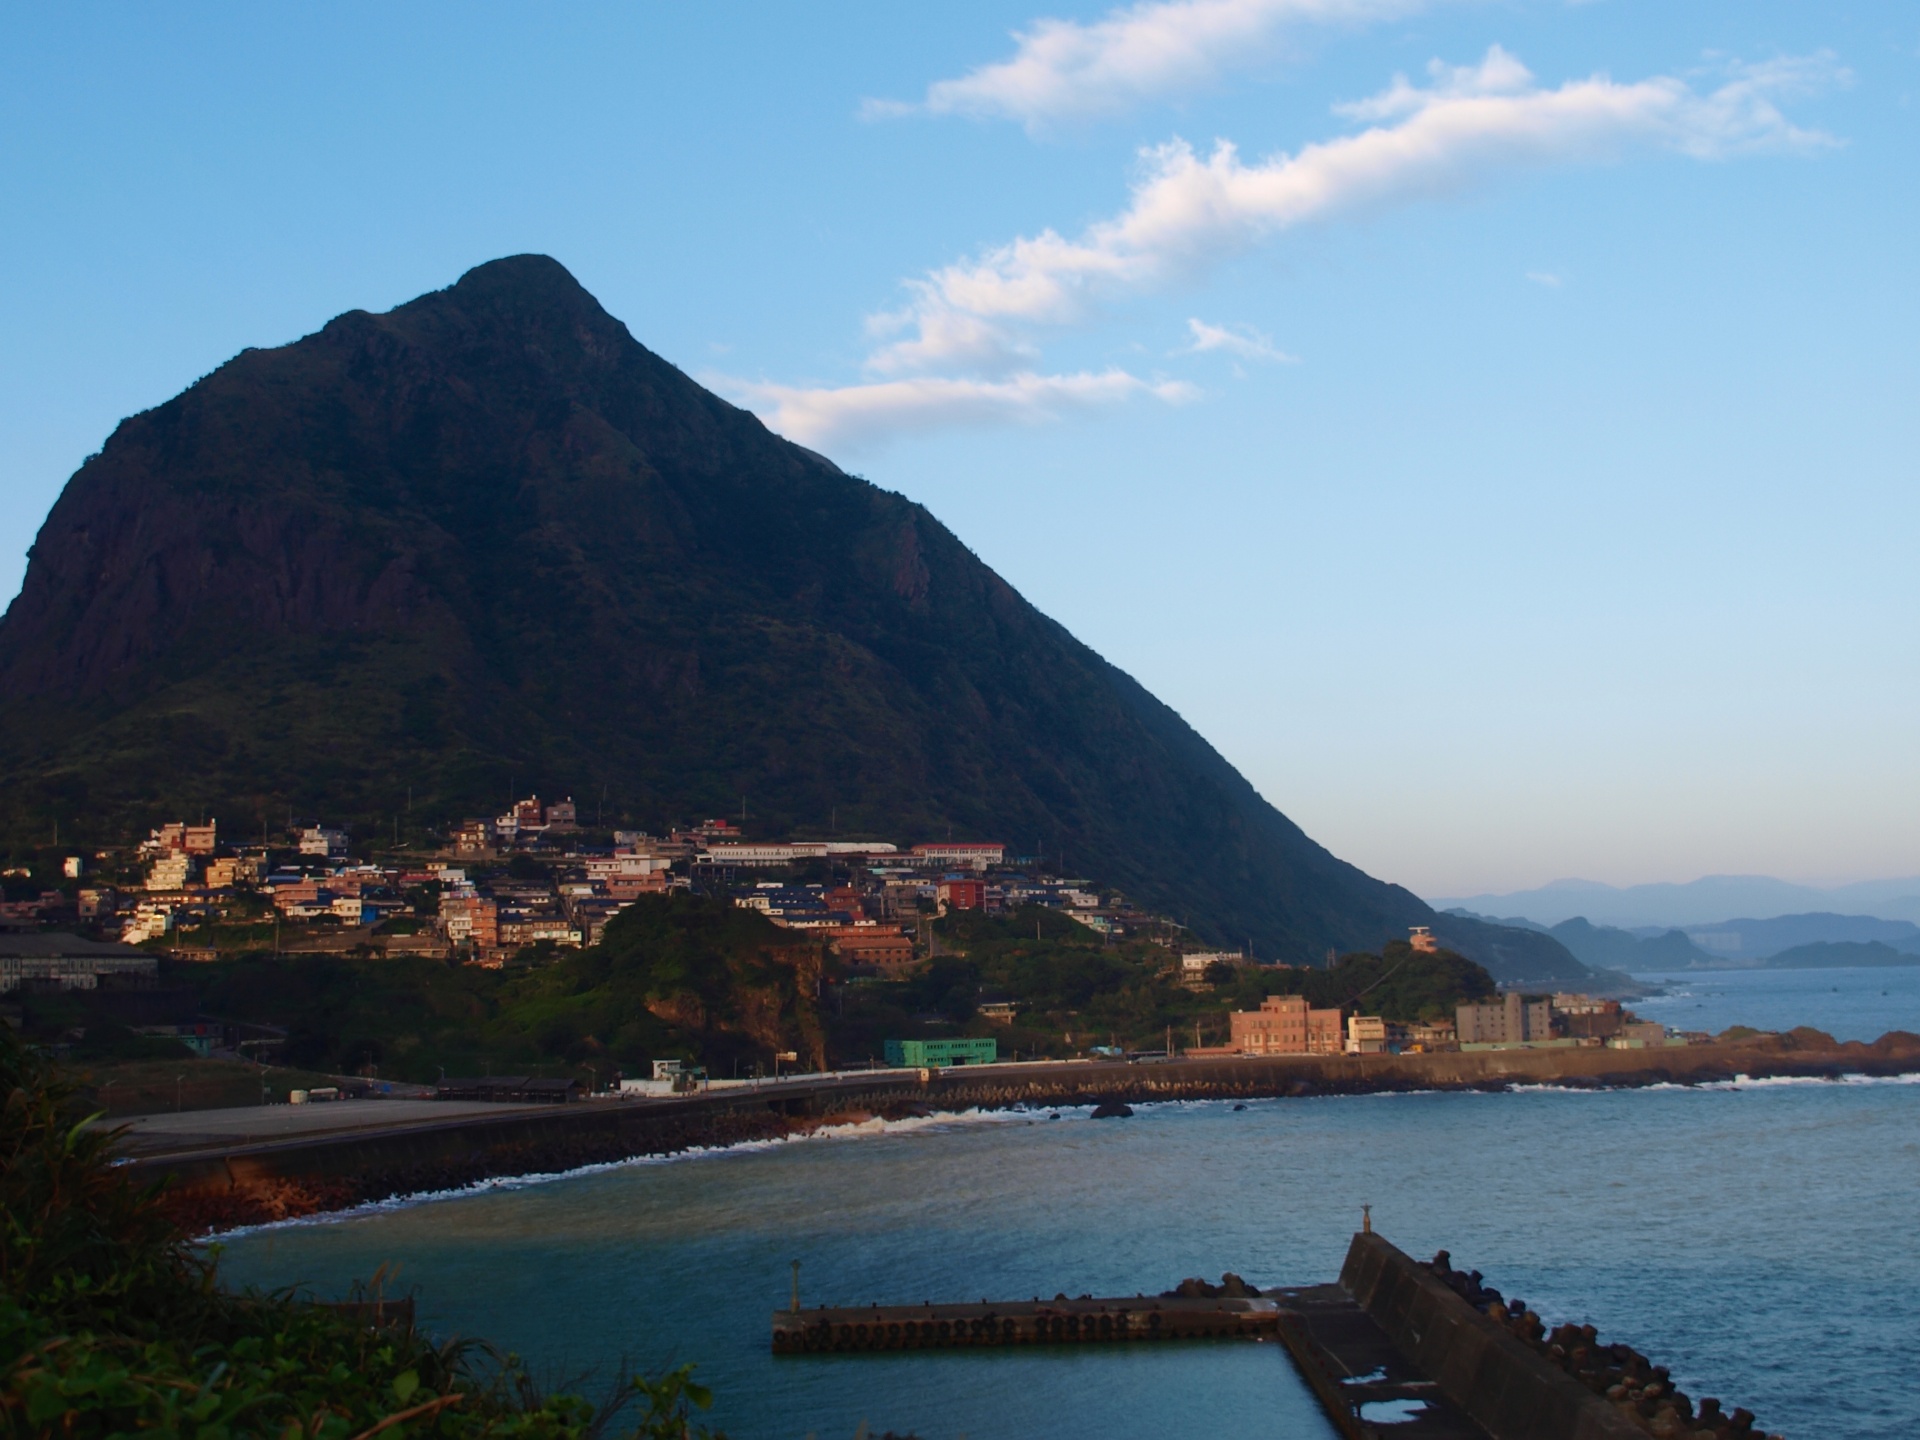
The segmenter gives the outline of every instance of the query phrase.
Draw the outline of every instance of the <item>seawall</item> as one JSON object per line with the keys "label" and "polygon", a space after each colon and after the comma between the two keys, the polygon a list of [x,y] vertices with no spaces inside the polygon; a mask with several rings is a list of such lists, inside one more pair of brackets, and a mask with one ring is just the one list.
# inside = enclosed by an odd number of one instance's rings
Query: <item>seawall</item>
{"label": "seawall", "polygon": [[1495,1440],[1648,1440],[1646,1430],[1471,1307],[1429,1271],[1374,1233],[1354,1236],[1339,1281],[1402,1353]]}
{"label": "seawall", "polygon": [[1597,1088],[1709,1083],[1737,1078],[1887,1076],[1920,1071],[1920,1037],[1895,1034],[1873,1044],[1807,1050],[1768,1045],[1693,1046],[1660,1050],[1525,1050],[1402,1056],[1235,1058],[1144,1064],[1032,1064],[805,1080],[670,1099],[583,1102],[536,1112],[451,1117],[341,1135],[295,1138],[132,1158],[125,1167],[135,1178],[166,1182],[172,1210],[189,1228],[205,1231],[339,1209],[406,1194],[450,1189],[493,1178],[557,1172],[602,1163],[775,1138],[811,1129],[831,1120],[1026,1106],[1290,1097],[1456,1089],[1498,1090],[1528,1083]]}

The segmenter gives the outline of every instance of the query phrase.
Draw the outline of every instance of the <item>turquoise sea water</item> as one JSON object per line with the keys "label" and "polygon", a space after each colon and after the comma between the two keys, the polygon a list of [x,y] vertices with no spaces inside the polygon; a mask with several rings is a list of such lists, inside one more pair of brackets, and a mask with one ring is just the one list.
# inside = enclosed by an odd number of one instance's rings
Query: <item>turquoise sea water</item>
{"label": "turquoise sea water", "polygon": [[852,1436],[861,1421],[934,1440],[1212,1433],[1320,1437],[1331,1433],[1277,1346],[1246,1344],[775,1359],[768,1353],[768,1312],[787,1301],[789,1259],[800,1258],[806,1303],[1133,1293],[1232,1268],[1259,1285],[1333,1278],[1364,1202],[1386,1236],[1419,1255],[1441,1247],[1550,1319],[1587,1320],[1669,1364],[1685,1389],[1754,1408],[1764,1425],[1800,1439],[1910,1436],[1920,1430],[1920,1377],[1911,1355],[1920,1327],[1920,1082],[1769,1083],[1597,1093],[1534,1089],[1498,1094],[1430,1094],[1142,1107],[1133,1119],[1091,1122],[1083,1111],[964,1117],[627,1166],[254,1232],[230,1240],[223,1267],[232,1281],[339,1291],[385,1262],[397,1263],[435,1329],[488,1337],[523,1354],[547,1377],[696,1360],[719,1396],[713,1418],[739,1440]]}

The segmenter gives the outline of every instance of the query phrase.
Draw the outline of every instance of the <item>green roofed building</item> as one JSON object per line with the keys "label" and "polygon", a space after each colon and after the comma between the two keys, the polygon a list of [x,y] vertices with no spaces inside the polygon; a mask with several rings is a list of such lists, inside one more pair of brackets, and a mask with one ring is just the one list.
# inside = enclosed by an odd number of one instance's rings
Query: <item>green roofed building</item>
{"label": "green roofed building", "polygon": [[885,1059],[890,1066],[902,1068],[924,1068],[993,1063],[997,1060],[997,1040],[992,1038],[967,1039],[889,1040],[885,1042]]}

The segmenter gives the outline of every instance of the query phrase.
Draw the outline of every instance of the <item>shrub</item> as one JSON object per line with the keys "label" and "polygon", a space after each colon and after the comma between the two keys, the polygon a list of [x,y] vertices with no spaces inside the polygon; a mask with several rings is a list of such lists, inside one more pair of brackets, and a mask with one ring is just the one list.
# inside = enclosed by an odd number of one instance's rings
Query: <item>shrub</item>
{"label": "shrub", "polygon": [[217,1284],[216,1257],[195,1249],[162,1212],[157,1189],[132,1186],[112,1165],[116,1132],[93,1127],[70,1110],[71,1092],[11,1036],[0,1038],[0,1357],[0,1434],[71,1437],[143,1433],[211,1440],[257,1436],[288,1440],[406,1440],[406,1436],[501,1437],[505,1440],[595,1440],[635,1398],[646,1407],[627,1434],[664,1440],[707,1434],[690,1426],[690,1411],[710,1403],[687,1367],[656,1379],[639,1378],[604,1407],[571,1395],[539,1396],[516,1361],[473,1343],[436,1342],[405,1327],[369,1325],[361,1315],[273,1294],[224,1292]]}

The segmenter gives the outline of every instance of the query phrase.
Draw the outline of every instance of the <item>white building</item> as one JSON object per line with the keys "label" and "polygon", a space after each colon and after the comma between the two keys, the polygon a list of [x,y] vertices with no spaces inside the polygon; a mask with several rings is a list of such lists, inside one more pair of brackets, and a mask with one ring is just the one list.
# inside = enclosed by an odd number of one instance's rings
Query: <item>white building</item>
{"label": "white building", "polygon": [[300,831],[299,854],[325,858],[345,855],[348,847],[348,836],[345,831],[322,826],[311,826]]}
{"label": "white building", "polygon": [[1346,1053],[1350,1055],[1384,1053],[1387,1047],[1386,1025],[1383,1017],[1354,1015],[1347,1018]]}
{"label": "white building", "polygon": [[629,853],[617,854],[610,856],[590,856],[584,864],[589,879],[603,881],[619,877],[642,878],[671,869],[671,860],[659,856]]}
{"label": "white building", "polygon": [[10,992],[24,982],[52,982],[65,989],[95,989],[102,975],[131,974],[147,976],[157,975],[158,957],[120,944],[96,942],[65,934],[35,933],[0,937],[0,993]]}
{"label": "white building", "polygon": [[1181,956],[1181,967],[1183,979],[1200,979],[1211,966],[1217,964],[1233,965],[1239,963],[1242,957],[1232,952],[1195,952]]}
{"label": "white building", "polygon": [[133,916],[124,924],[121,937],[123,944],[134,945],[149,940],[162,938],[174,931],[174,915],[171,906],[143,901],[137,906]]}
{"label": "white building", "polygon": [[755,868],[792,864],[797,861],[824,857],[829,853],[825,842],[768,843],[725,842],[708,844],[696,858],[696,863],[701,865]]}
{"label": "white building", "polygon": [[917,863],[951,865],[982,870],[1004,863],[1005,844],[985,842],[949,842],[930,844],[919,844],[912,847],[912,854]]}
{"label": "white building", "polygon": [[148,874],[147,889],[157,891],[179,890],[191,882],[197,873],[198,861],[193,857],[182,852],[173,852],[164,856],[153,864]]}

